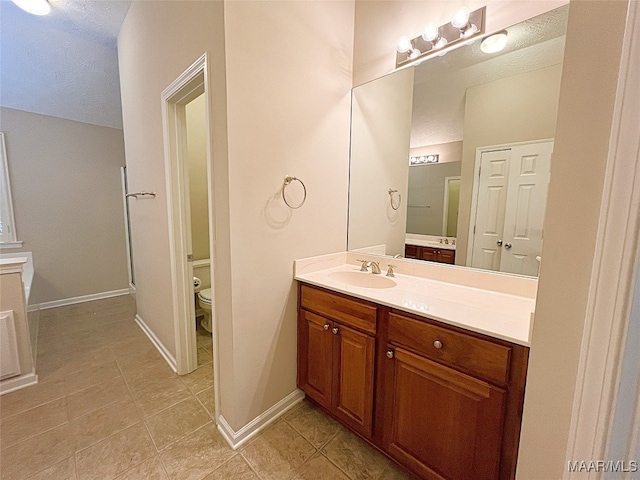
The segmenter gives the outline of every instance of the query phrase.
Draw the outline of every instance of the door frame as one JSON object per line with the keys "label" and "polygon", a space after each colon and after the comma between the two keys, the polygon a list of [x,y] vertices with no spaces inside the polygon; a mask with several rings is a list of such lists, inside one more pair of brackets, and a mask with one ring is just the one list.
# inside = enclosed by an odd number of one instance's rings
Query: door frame
{"label": "door frame", "polygon": [[448,218],[449,208],[448,199],[449,201],[449,185],[452,180],[461,180],[461,175],[455,176],[449,176],[445,177],[444,200],[443,216],[442,233],[442,237],[447,237]]}
{"label": "door frame", "polygon": [[[209,213],[210,255],[212,292],[214,288],[214,230],[212,218],[212,146],[211,131],[210,94],[208,86],[209,70],[208,56],[206,52],[199,58],[161,93],[165,156],[165,165],[171,274],[175,344],[176,348],[176,371],[181,375],[194,371],[197,367],[197,348],[193,283],[191,279],[193,274],[190,246],[190,219],[188,175],[188,165],[186,159],[186,122],[185,105],[202,94],[205,98],[205,132],[207,156],[208,200]],[[217,358],[217,326],[215,306],[212,305],[212,330],[214,369],[220,364]],[[214,374],[215,399],[219,398],[217,376]],[[217,401],[214,418],[217,418]]]}
{"label": "door frame", "polygon": [[[606,459],[609,449],[621,375],[622,362],[631,310],[632,295],[640,252],[639,238],[640,220],[640,138],[638,132],[638,112],[640,108],[640,85],[636,80],[640,74],[640,2],[630,2],[618,80],[609,150],[599,222],[598,235],[581,350],[565,463],[577,459]],[[571,473],[566,470],[564,479],[584,478],[593,479],[600,478],[599,472]],[[630,419],[636,432],[640,430],[640,390],[635,399],[637,409],[635,418]],[[629,459],[633,459],[636,439],[629,441]]]}
{"label": "door frame", "polygon": [[480,175],[481,160],[482,154],[487,152],[512,149],[514,147],[525,145],[549,142],[554,142],[555,138],[548,138],[504,144],[500,144],[489,146],[477,147],[474,162],[474,167],[472,191],[472,199],[470,217],[470,222],[467,241],[467,247],[466,264],[470,265],[472,257],[475,238],[475,231],[478,202],[479,184],[478,180]]}

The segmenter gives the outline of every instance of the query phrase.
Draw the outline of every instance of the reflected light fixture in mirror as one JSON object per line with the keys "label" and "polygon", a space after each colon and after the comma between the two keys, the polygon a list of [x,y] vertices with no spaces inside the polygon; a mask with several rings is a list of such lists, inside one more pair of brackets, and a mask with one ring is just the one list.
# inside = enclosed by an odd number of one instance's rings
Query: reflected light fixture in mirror
{"label": "reflected light fixture in mirror", "polygon": [[480,46],[481,51],[488,54],[495,53],[502,51],[507,45],[508,35],[506,29],[498,32],[483,39]]}
{"label": "reflected light fixture in mirror", "polygon": [[411,66],[435,55],[442,55],[476,38],[484,33],[486,6],[471,12],[464,8],[459,10],[455,13],[451,22],[439,27],[435,25],[428,25],[421,35],[412,39],[407,36],[401,37],[396,47],[396,68],[401,68]]}
{"label": "reflected light fixture in mirror", "polygon": [[14,4],[15,4],[23,10],[29,13],[36,15],[46,15],[50,13],[51,7],[47,0],[12,0]]}

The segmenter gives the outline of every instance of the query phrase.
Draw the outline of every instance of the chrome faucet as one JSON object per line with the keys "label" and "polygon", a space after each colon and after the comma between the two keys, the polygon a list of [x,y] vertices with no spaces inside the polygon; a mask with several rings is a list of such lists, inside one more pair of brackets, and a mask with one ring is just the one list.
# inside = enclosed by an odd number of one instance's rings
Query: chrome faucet
{"label": "chrome faucet", "polygon": [[368,268],[369,266],[372,268],[371,273],[376,274],[380,274],[381,272],[379,265],[379,262],[363,260],[358,260],[356,261],[361,262],[361,266],[360,271],[367,272],[368,272]]}

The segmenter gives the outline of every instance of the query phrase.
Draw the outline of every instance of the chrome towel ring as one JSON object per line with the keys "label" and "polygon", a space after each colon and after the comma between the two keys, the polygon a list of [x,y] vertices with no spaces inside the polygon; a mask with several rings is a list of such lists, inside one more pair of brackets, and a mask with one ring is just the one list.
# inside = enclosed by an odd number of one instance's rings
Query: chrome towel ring
{"label": "chrome towel ring", "polygon": [[[288,175],[284,177],[284,182],[282,190],[282,196],[284,201],[286,205],[292,209],[297,209],[301,207],[305,203],[307,195],[306,185],[300,179],[293,176]],[[286,187],[295,181],[300,183],[303,189],[303,193],[304,193],[302,201],[296,206],[290,204],[287,199],[285,193]]]}
{"label": "chrome towel ring", "polygon": [[150,197],[155,198],[156,194],[155,192],[139,192],[135,193],[131,193],[125,195],[126,199],[132,197],[138,199],[138,197]]}
{"label": "chrome towel ring", "polygon": [[[394,210],[398,210],[400,206],[401,202],[401,194],[397,192],[399,191],[396,189],[391,189],[391,187],[388,191],[389,197],[390,195],[390,200],[391,208]],[[397,194],[398,198],[397,203],[397,207],[394,203],[394,195]]]}

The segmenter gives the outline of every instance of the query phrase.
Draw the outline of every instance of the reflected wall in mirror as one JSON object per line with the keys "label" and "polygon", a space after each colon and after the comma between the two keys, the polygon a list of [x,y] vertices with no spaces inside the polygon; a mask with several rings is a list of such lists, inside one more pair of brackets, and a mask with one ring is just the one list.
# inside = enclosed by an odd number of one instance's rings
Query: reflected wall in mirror
{"label": "reflected wall in mirror", "polygon": [[[355,88],[352,97],[352,129],[349,205],[348,249],[393,256],[414,254],[423,259],[445,258],[459,265],[536,276],[542,245],[542,228],[556,120],[568,9],[567,5],[508,28],[508,43],[502,52],[489,54],[482,52],[480,40],[414,67],[398,71]],[[438,154],[440,161],[409,166],[409,158]],[[389,204],[388,189],[397,189],[401,199],[400,209],[393,211]]]}

